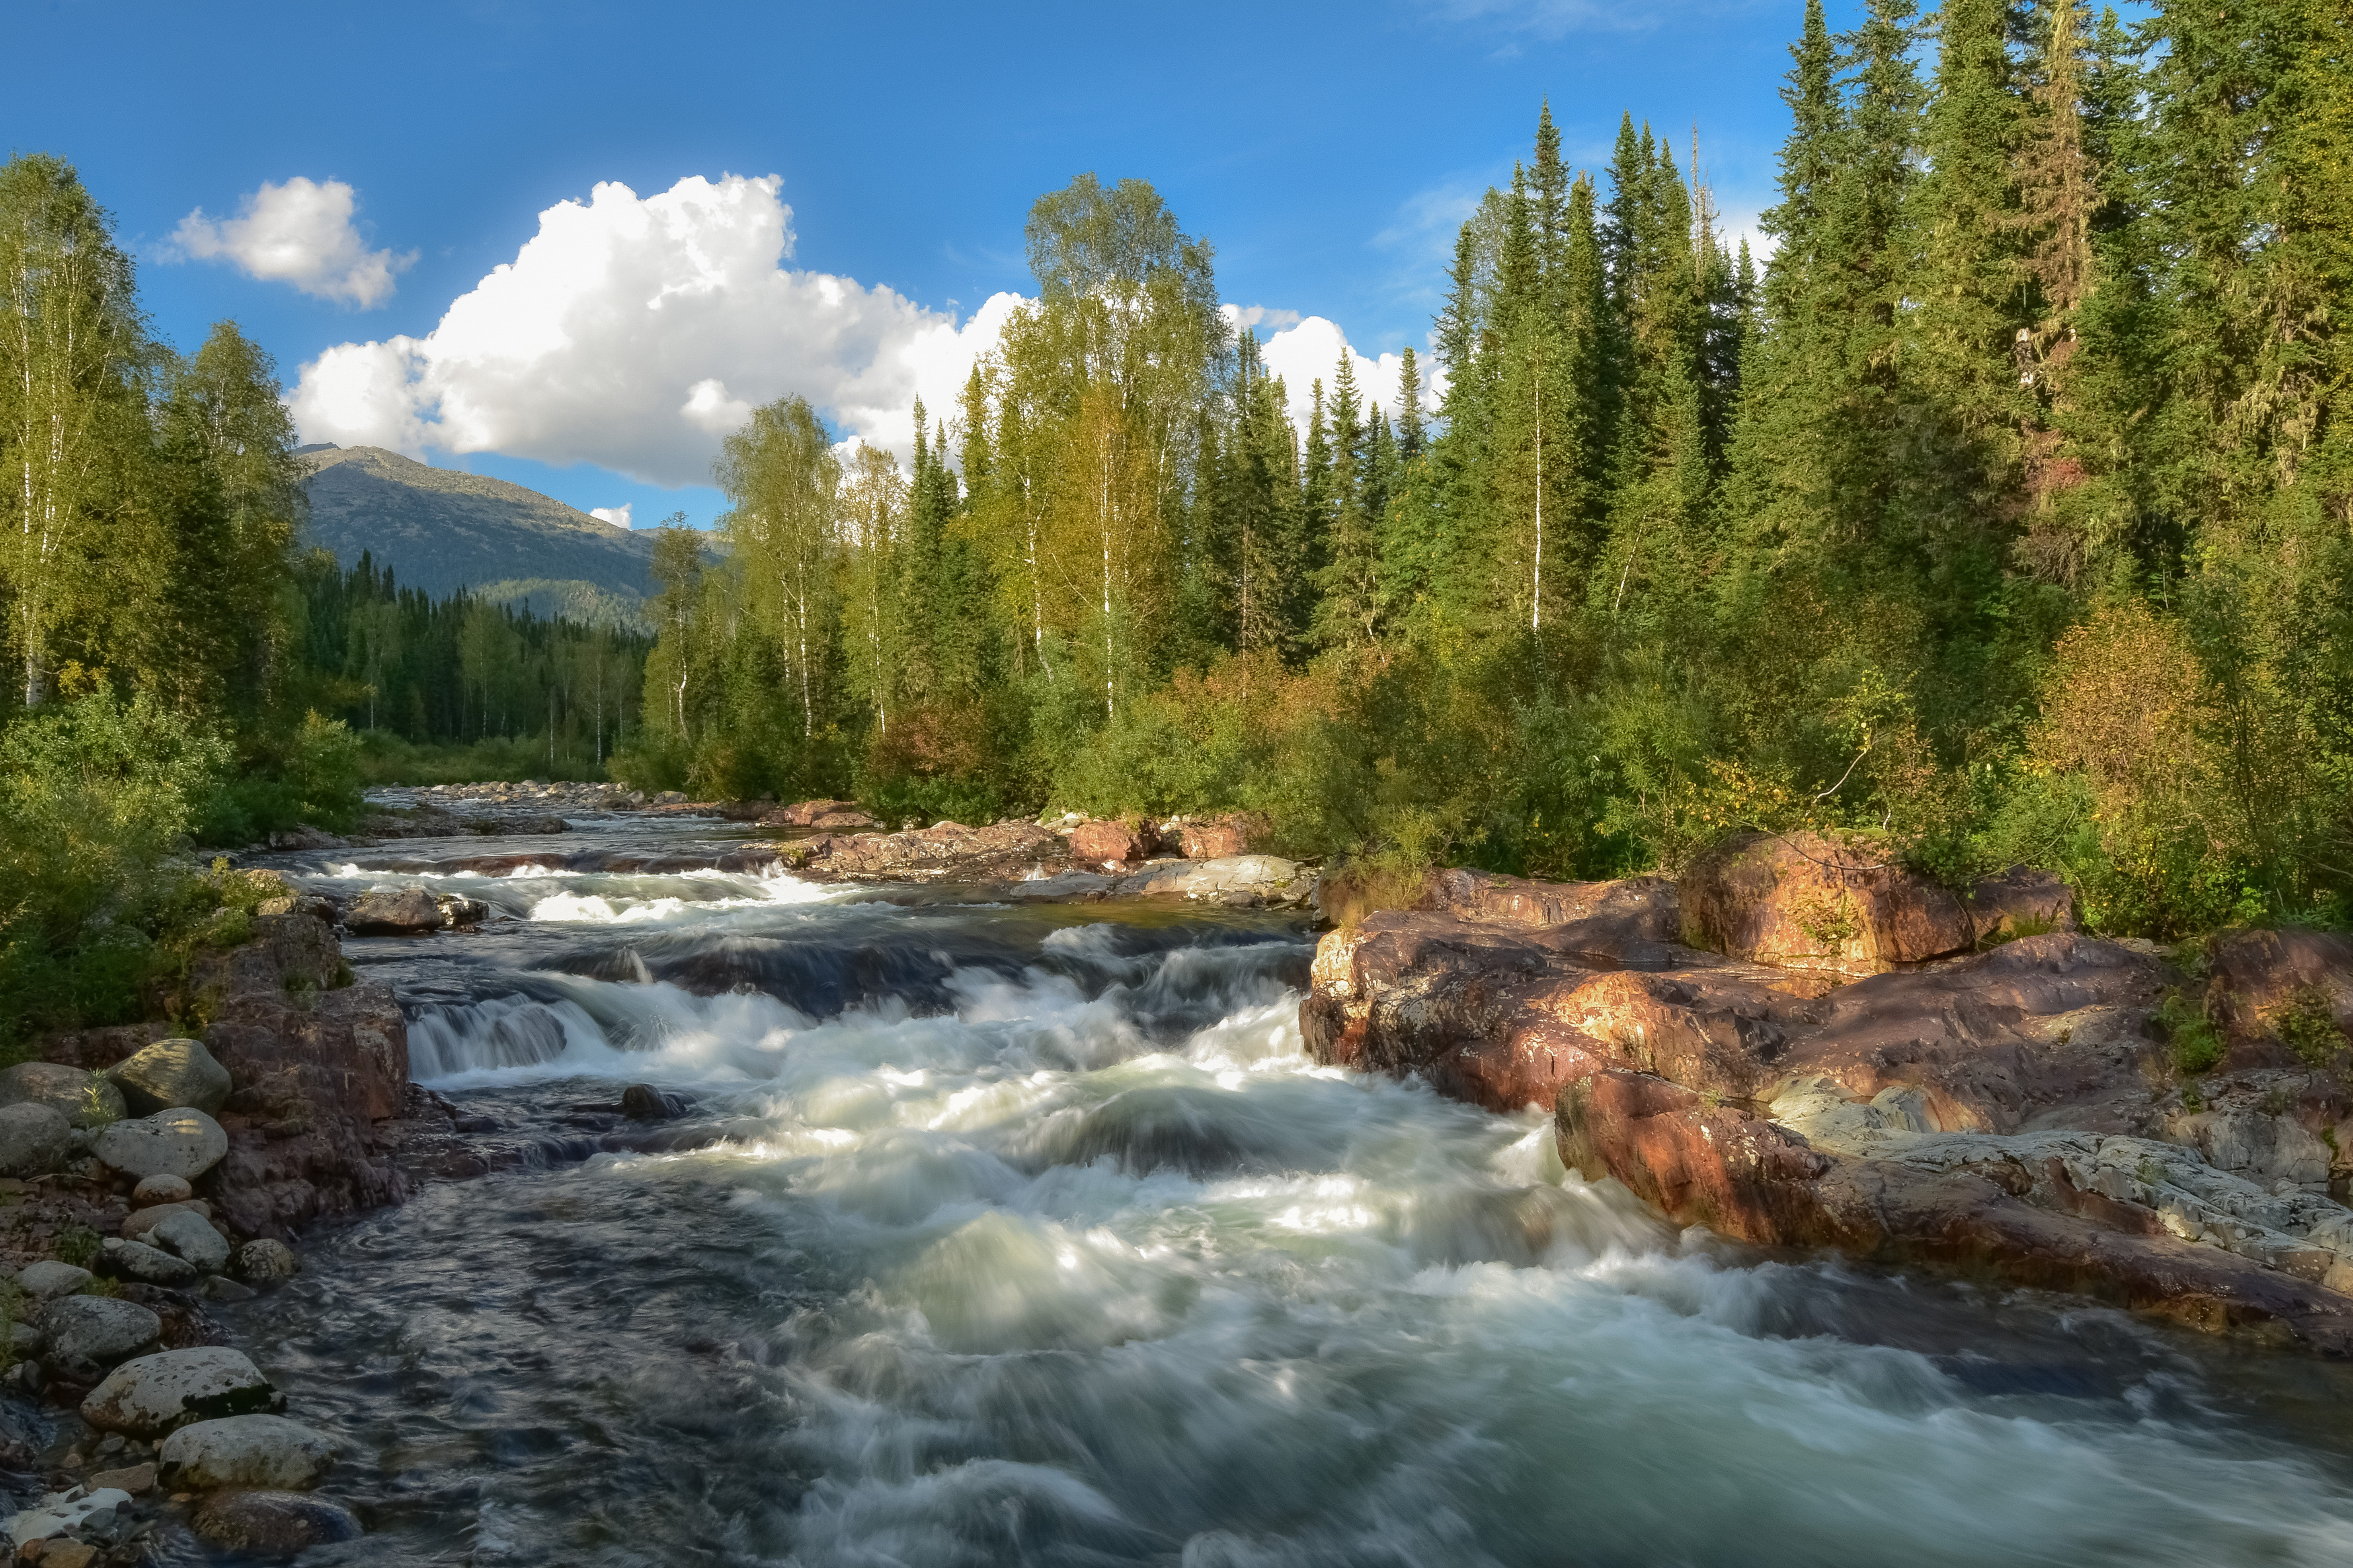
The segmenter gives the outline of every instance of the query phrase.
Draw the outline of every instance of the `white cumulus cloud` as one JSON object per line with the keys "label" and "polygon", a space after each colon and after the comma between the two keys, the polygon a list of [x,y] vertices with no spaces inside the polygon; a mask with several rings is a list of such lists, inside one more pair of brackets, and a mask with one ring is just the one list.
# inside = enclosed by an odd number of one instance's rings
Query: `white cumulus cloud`
{"label": "white cumulus cloud", "polygon": [[356,205],[353,187],[337,179],[316,182],[298,175],[279,185],[264,182],[257,192],[241,198],[237,217],[210,219],[199,206],[181,221],[173,237],[178,253],[195,259],[227,261],[254,279],[290,283],[303,293],[366,309],[384,303],[395,293],[396,275],[416,262],[417,253],[370,248],[353,221]]}
{"label": "white cumulus cloud", "polygon": [[615,508],[590,508],[589,515],[600,521],[625,529],[630,528],[633,503],[626,503]]}
{"label": "white cumulus cloud", "polygon": [[792,210],[779,199],[779,178],[689,177],[648,198],[616,182],[543,210],[536,236],[450,306],[428,334],[333,346],[303,367],[290,403],[305,440],[458,453],[493,451],[561,465],[586,461],[664,486],[705,481],[720,438],[758,405],[792,393],[804,395],[848,436],[905,453],[916,396],[939,414],[950,414],[975,358],[990,349],[1018,296],[1000,292],[963,322],[877,285],[784,265],[793,251]]}
{"label": "white cumulus cloud", "polygon": [[[1271,373],[1283,379],[1293,420],[1303,430],[1312,414],[1312,383],[1322,379],[1328,396],[1346,339],[1338,325],[1321,316],[1308,316],[1291,328],[1274,333],[1261,344],[1261,356]],[[1366,404],[1378,404],[1393,424],[1401,405],[1402,354],[1388,352],[1371,358],[1349,348],[1360,397],[1360,418]],[[1434,413],[1443,391],[1444,374],[1428,353],[1417,353],[1418,371],[1421,378],[1421,402],[1425,414]]]}

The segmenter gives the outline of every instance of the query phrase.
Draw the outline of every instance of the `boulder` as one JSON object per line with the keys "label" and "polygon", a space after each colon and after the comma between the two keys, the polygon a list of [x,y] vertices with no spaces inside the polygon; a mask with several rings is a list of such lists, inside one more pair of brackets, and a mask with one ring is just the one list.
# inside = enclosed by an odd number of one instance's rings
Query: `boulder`
{"label": "boulder", "polygon": [[100,1370],[153,1349],[162,1331],[162,1322],[153,1310],[128,1300],[80,1295],[64,1297],[48,1304],[42,1311],[40,1324],[45,1341],[45,1359],[66,1374],[94,1378]]}
{"label": "boulder", "polygon": [[1119,821],[1089,821],[1081,825],[1070,834],[1069,851],[1071,859],[1086,865],[1113,867],[1142,858],[1145,847],[1138,832]]}
{"label": "boulder", "polygon": [[810,828],[831,831],[849,831],[877,826],[876,821],[860,808],[855,801],[829,799],[802,802],[766,813],[758,819],[760,826],[768,826]]}
{"label": "boulder", "polygon": [[228,1140],[220,1124],[202,1110],[182,1107],[115,1122],[100,1131],[91,1151],[111,1169],[140,1178],[172,1174],[191,1181],[210,1170],[228,1152]]}
{"label": "boulder", "polygon": [[147,1177],[139,1182],[132,1194],[132,1201],[135,1206],[142,1207],[150,1205],[185,1202],[193,1197],[193,1188],[185,1178],[172,1174],[159,1174]]}
{"label": "boulder", "polygon": [[60,1167],[72,1152],[71,1127],[66,1117],[49,1105],[26,1101],[0,1107],[0,1175],[27,1177],[48,1173]]}
{"label": "boulder", "polygon": [[300,1271],[300,1258],[293,1249],[279,1240],[265,1237],[246,1243],[236,1252],[236,1274],[248,1285],[268,1286],[290,1279]]}
{"label": "boulder", "polygon": [[2020,937],[2077,931],[2073,889],[2054,873],[2017,866],[2000,874],[1978,880],[1962,900],[1964,912],[1970,922],[1974,944],[1982,947]]}
{"label": "boulder", "polygon": [[177,1256],[203,1274],[217,1273],[226,1268],[232,1253],[229,1243],[206,1219],[187,1208],[164,1216],[149,1232],[151,1239]]}
{"label": "boulder", "polygon": [[283,1397],[242,1352],[223,1347],[204,1346],[157,1352],[127,1362],[115,1368],[81,1403],[80,1415],[92,1426],[142,1439],[155,1439],[186,1424],[251,1413],[275,1414],[283,1409]]}
{"label": "boulder", "polygon": [[424,934],[442,928],[442,911],[437,900],[420,887],[372,889],[354,898],[343,912],[343,924],[353,934],[366,936]]}
{"label": "boulder", "polygon": [[1292,906],[1304,903],[1314,895],[1316,875],[1297,862],[1269,855],[1246,855],[1218,859],[1158,861],[1116,881],[1113,892],[1119,897],[1192,900],[1243,907]]}
{"label": "boulder", "polygon": [[88,1270],[55,1259],[42,1259],[27,1265],[16,1275],[16,1282],[26,1294],[38,1302],[78,1294],[93,1281],[94,1276]]}
{"label": "boulder", "polygon": [[1959,901],[1948,890],[1900,867],[1888,845],[1870,839],[1844,840],[1802,833],[1736,835],[1698,858],[1681,879],[1679,895],[1686,927],[1699,944],[1741,960],[1857,978],[1968,950],[1974,943],[1974,926]]}
{"label": "boulder", "polygon": [[186,1038],[171,1038],[151,1044],[113,1068],[107,1075],[135,1115],[143,1116],[175,1108],[193,1108],[213,1117],[221,1111],[232,1089],[230,1076],[200,1042]]}
{"label": "boulder", "polygon": [[101,1270],[112,1276],[132,1279],[146,1284],[174,1286],[187,1284],[198,1277],[198,1269],[185,1259],[143,1242],[107,1237],[95,1259]]}
{"label": "boulder", "polygon": [[151,1230],[163,1220],[176,1212],[188,1211],[209,1220],[211,1205],[204,1200],[191,1198],[182,1202],[153,1205],[135,1210],[127,1216],[119,1230],[119,1235],[126,1240],[146,1240]]}
{"label": "boulder", "polygon": [[1172,847],[1190,860],[1218,859],[1250,854],[1263,848],[1271,837],[1271,825],[1263,815],[1256,813],[1233,813],[1217,816],[1187,819],[1180,823],[1162,825],[1161,837],[1164,842],[1174,837]]}
{"label": "boulder", "polygon": [[333,1466],[339,1449],[332,1441],[299,1423],[273,1415],[247,1415],[195,1423],[179,1428],[164,1439],[158,1455],[164,1475],[176,1489],[201,1490],[227,1487],[259,1488],[280,1490],[306,1490],[317,1485]]}
{"label": "boulder", "polygon": [[[2233,931],[2216,936],[2206,946],[2209,977],[2205,1011],[2231,1042],[2224,1068],[2304,1067],[2334,1056],[2353,1028],[2353,940],[2333,932],[2290,929]],[[2298,1055],[2298,1044],[2307,1052],[2322,1048],[2313,1061]],[[2327,1025],[2333,1024],[2337,1039],[2328,1038]]]}
{"label": "boulder", "polygon": [[364,1532],[359,1520],[346,1509],[314,1496],[299,1492],[241,1489],[214,1492],[198,1506],[191,1521],[197,1533],[213,1543],[235,1551],[282,1556],[296,1554],[311,1547],[355,1540]]}
{"label": "boulder", "polygon": [[57,1110],[76,1127],[99,1127],[130,1113],[121,1091],[104,1077],[62,1064],[47,1062],[24,1062],[0,1072],[0,1104],[38,1103]]}

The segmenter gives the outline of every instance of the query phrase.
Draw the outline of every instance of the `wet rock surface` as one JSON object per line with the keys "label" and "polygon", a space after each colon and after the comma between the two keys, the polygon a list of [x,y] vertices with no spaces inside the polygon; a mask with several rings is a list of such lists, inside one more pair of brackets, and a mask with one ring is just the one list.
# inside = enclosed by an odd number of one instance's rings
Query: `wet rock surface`
{"label": "wet rock surface", "polygon": [[[2195,984],[2144,948],[2051,929],[2063,906],[2037,876],[2013,872],[1977,900],[1931,897],[1864,867],[1848,890],[1859,930],[1837,942],[1789,940],[1789,888],[1811,884],[1750,843],[1746,871],[1709,861],[1680,886],[1659,879],[1550,886],[1459,871],[1433,875],[1416,910],[1378,913],[1321,940],[1301,1028],[1319,1059],[1372,1070],[1421,1074],[1443,1092],[1498,1110],[1552,1109],[1563,1162],[1591,1178],[1614,1177],[1674,1221],[1762,1246],[1835,1247],[1873,1260],[1983,1269],[2021,1283],[2085,1292],[2201,1327],[2247,1329],[2335,1353],[2353,1352],[2353,1215],[2344,1205],[2336,1123],[2352,1110],[2339,1069],[2352,1058],[2325,1035],[2348,1012],[2353,947],[2301,933],[2238,933],[2217,940],[2207,995],[2242,1069],[2191,1083],[2175,1068],[2158,1016],[2166,997]],[[1677,939],[1704,930],[1740,934],[1740,951],[1780,953],[1785,964],[1727,958]]]}

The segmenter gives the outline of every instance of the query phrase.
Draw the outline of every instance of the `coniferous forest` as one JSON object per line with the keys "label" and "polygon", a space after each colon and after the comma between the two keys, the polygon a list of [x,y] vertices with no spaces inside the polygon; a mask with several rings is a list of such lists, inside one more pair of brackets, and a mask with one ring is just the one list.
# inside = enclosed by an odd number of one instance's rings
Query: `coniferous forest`
{"label": "coniferous forest", "polygon": [[1448,861],[1560,878],[1668,868],[1738,826],[1847,829],[1950,881],[2022,860],[2063,870],[2095,928],[2171,937],[2242,921],[2344,921],[2353,891],[2353,438],[2344,422],[2353,283],[2353,25],[2334,0],[2161,5],[2137,25],[2072,3],[1873,0],[1850,33],[1810,5],[1780,90],[1790,114],[1763,258],[1725,238],[1699,141],[1626,117],[1607,168],[1570,168],[1547,107],[1514,173],[1461,226],[1425,359],[1408,355],[1394,407],[1369,399],[1347,358],[1303,388],[1282,384],[1219,309],[1213,254],[1143,181],[1082,178],[1036,202],[1025,231],[1037,289],[949,409],[917,409],[913,461],[838,444],[805,402],[763,406],[723,446],[723,535],[664,534],[651,644],[462,600],[441,603],[305,555],[295,438],[269,357],[228,322],[184,353],[153,333],[109,216],[60,159],[23,154],[0,166],[0,588],[12,676],[0,709],[0,998],[18,1018],[107,1017],[193,908],[179,850],[353,815],[370,750],[459,742],[500,765],[739,797],[853,794],[892,818],[1254,807],[1288,848],[1403,873]]}
{"label": "coniferous forest", "polygon": [[2353,64],[2335,0],[2162,5],[2140,26],[2072,3],[1873,0],[1855,30],[1834,36],[1811,3],[1781,90],[1790,116],[1763,261],[1724,238],[1699,146],[1627,117],[1607,169],[1570,169],[1547,108],[1524,159],[1460,230],[1427,364],[1409,362],[1397,407],[1370,405],[1345,358],[1305,389],[1275,382],[1217,310],[1211,253],[1143,182],[1080,179],[1035,205],[1026,232],[1038,290],[950,410],[919,411],[912,474],[871,449],[843,461],[806,404],[763,407],[725,446],[724,563],[670,542],[631,778],[713,795],[855,793],[889,812],[966,817],[1050,804],[1133,814],[1242,805],[1269,810],[1293,849],[1410,866],[1445,859],[1557,878],[1669,867],[1735,826],[1844,827],[1951,879],[2021,860],[2063,868],[2101,928],[2174,935],[2242,919],[2341,917],[2353,885],[2353,440],[2343,422],[2353,283]]}

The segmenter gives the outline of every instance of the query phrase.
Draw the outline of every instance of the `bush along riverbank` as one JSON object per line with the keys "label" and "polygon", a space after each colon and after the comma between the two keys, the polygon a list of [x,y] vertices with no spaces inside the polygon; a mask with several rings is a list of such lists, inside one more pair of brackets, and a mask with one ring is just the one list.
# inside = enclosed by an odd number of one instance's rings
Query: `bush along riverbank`
{"label": "bush along riverbank", "polygon": [[1431,874],[1412,908],[1376,913],[1321,939],[1301,1025],[1311,1052],[1330,1064],[1425,1077],[1443,1093],[1496,1109],[1551,1110],[1562,1162],[1588,1179],[1615,1178],[1674,1223],[1767,1247],[1830,1247],[1878,1262],[1953,1268],[2022,1285],[2080,1292],[2208,1331],[2240,1331],[2334,1355],[2353,1352],[2353,943],[2323,932],[2242,930],[2175,952],[2082,933],[2065,884],[2022,868],[1958,896],[1873,857],[1865,840],[1746,835],[1700,856],[1682,878],[1551,884],[1458,870]]}
{"label": "bush along riverbank", "polygon": [[296,1228],[399,1200],[407,1189],[392,1154],[411,1105],[406,1025],[389,989],[354,983],[323,906],[265,872],[243,874],[237,942],[199,950],[168,999],[179,1018],[51,1035],[40,1042],[41,1058],[0,1071],[0,1258],[8,1365],[0,1385],[0,1464],[21,1504],[5,1526],[17,1560],[66,1568],[146,1561],[176,1531],[235,1550],[278,1555],[362,1534],[360,1520],[315,1489],[332,1474],[335,1445],[307,1426],[206,1309],[273,1288],[299,1271]]}

